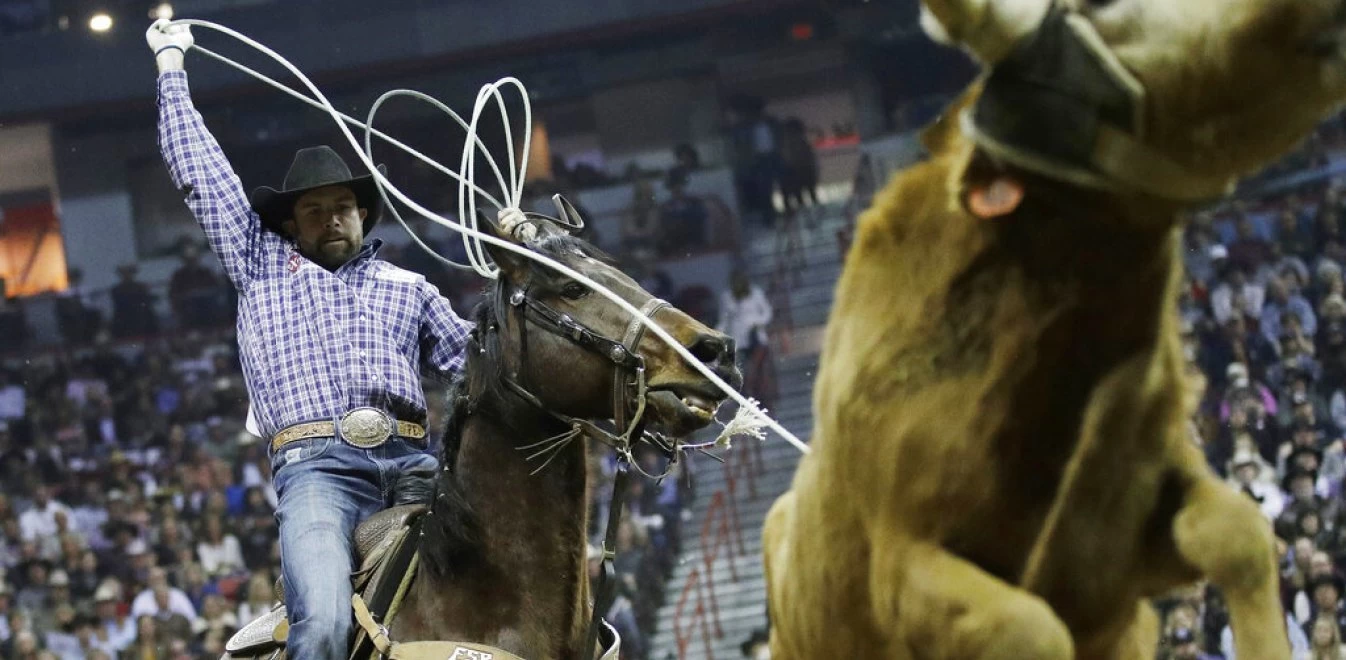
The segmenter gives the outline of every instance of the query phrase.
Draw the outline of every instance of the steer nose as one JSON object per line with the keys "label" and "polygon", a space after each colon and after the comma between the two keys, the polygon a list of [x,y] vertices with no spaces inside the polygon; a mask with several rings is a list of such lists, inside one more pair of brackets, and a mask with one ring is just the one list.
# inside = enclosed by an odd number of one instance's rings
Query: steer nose
{"label": "steer nose", "polygon": [[734,358],[734,341],[728,336],[716,333],[703,333],[698,335],[688,347],[689,351],[699,360],[707,365],[716,366],[727,364],[732,365]]}

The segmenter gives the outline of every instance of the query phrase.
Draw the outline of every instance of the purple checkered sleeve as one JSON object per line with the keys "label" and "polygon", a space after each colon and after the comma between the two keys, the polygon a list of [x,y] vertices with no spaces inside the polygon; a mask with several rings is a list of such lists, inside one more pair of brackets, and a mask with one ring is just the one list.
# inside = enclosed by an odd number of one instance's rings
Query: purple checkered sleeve
{"label": "purple checkered sleeve", "polygon": [[447,379],[460,372],[464,366],[465,352],[463,348],[467,343],[472,326],[460,319],[451,306],[434,285],[423,281],[423,295],[426,301],[421,338],[422,342],[423,368],[435,372]]}
{"label": "purple checkered sleeve", "polygon": [[214,138],[205,127],[202,117],[191,104],[186,73],[181,70],[166,72],[159,78],[159,145],[173,182],[183,193],[188,206],[201,223],[211,248],[219,257],[226,273],[240,291],[245,290],[253,274],[250,269],[253,255],[261,239],[260,221],[251,208],[240,182]]}
{"label": "purple checkered sleeve", "polygon": [[382,241],[372,240],[352,260],[332,273],[301,256],[290,241],[262,227],[229,163],[191,103],[185,72],[173,71],[159,76],[159,141],[165,164],[238,291],[238,338],[241,359],[255,418],[266,436],[299,422],[336,419],[353,408],[367,406],[383,409],[399,419],[425,423],[426,409],[420,378],[421,368],[443,377],[461,371],[471,324],[457,316],[451,306],[424,277],[375,258]]}

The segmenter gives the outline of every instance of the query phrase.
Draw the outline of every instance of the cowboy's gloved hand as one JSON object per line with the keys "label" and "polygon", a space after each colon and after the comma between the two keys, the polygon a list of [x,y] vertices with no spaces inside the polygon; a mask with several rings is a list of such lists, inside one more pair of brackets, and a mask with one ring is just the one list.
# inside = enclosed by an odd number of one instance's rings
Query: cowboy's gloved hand
{"label": "cowboy's gloved hand", "polygon": [[171,25],[170,19],[157,19],[149,28],[146,33],[146,40],[151,50],[157,55],[166,52],[164,48],[175,47],[185,54],[194,44],[194,39],[190,31],[190,27],[186,25]]}
{"label": "cowboy's gloved hand", "polygon": [[497,218],[500,228],[503,232],[521,242],[533,240],[537,234],[537,228],[528,221],[522,210],[517,208],[507,207],[499,211]]}

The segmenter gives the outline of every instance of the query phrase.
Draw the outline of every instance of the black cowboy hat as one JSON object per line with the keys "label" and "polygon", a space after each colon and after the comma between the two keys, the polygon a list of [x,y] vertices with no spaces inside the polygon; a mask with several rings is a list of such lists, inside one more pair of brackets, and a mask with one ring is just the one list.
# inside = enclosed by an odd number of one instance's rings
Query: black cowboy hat
{"label": "black cowboy hat", "polygon": [[1316,488],[1318,475],[1316,470],[1306,470],[1291,466],[1281,483],[1283,489],[1288,492],[1292,490],[1290,484],[1296,477],[1305,476],[1309,478]]}
{"label": "black cowboy hat", "polygon": [[125,532],[134,537],[139,533],[139,529],[133,524],[126,521],[113,519],[108,521],[103,524],[102,529],[104,536],[110,538],[115,537],[118,533]]}
{"label": "black cowboy hat", "polygon": [[[251,197],[251,205],[260,218],[263,226],[283,235],[282,223],[293,217],[293,207],[296,200],[305,193],[319,188],[336,185],[349,187],[356,196],[358,207],[368,210],[362,229],[367,235],[379,220],[383,209],[382,201],[372,174],[355,178],[343,159],[328,145],[299,149],[286,175],[280,190],[265,186],[255,189]],[[378,171],[386,176],[386,166],[378,165]]]}
{"label": "black cowboy hat", "polygon": [[1300,455],[1307,454],[1314,456],[1316,460],[1316,465],[1321,469],[1323,462],[1323,452],[1317,448],[1301,446],[1293,449],[1286,459],[1286,465],[1293,469],[1296,464],[1296,460]]}
{"label": "black cowboy hat", "polygon": [[29,571],[35,566],[39,566],[46,570],[49,576],[53,569],[54,565],[51,561],[40,558],[33,558],[20,561],[15,567],[16,573],[25,579]]}
{"label": "black cowboy hat", "polygon": [[1308,384],[1312,384],[1315,380],[1313,374],[1305,368],[1297,364],[1285,366],[1284,372],[1285,380],[1290,383],[1296,379],[1304,379]]}
{"label": "black cowboy hat", "polygon": [[1305,592],[1311,596],[1319,585],[1330,584],[1337,590],[1339,596],[1346,595],[1346,584],[1340,576],[1334,572],[1326,575],[1321,575],[1311,578],[1306,585]]}
{"label": "black cowboy hat", "polygon": [[1318,431],[1317,427],[1311,423],[1303,420],[1295,419],[1290,426],[1290,432],[1292,436],[1297,433],[1304,431],[1312,432],[1316,435]]}

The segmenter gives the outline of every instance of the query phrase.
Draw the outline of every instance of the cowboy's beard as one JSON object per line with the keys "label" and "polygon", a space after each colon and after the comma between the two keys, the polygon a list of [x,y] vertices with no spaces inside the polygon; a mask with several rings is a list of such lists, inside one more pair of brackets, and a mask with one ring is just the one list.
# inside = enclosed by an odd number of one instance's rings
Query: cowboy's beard
{"label": "cowboy's beard", "polygon": [[349,261],[358,253],[359,243],[350,237],[343,236],[335,238],[325,238],[308,247],[306,254],[311,260],[328,269],[334,270]]}

